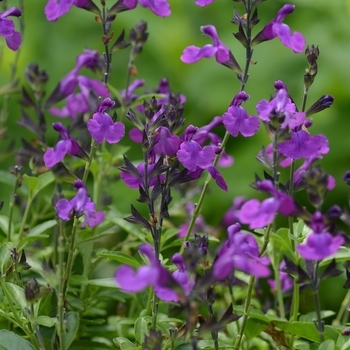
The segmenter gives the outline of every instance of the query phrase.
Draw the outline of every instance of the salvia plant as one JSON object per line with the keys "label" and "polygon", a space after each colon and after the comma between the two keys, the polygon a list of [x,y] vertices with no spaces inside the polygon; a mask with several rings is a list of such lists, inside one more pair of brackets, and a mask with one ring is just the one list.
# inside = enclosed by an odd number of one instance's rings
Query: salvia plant
{"label": "salvia plant", "polygon": [[[323,51],[295,28],[287,24],[289,17],[301,15],[296,5],[277,2],[260,0],[177,0],[196,3],[195,11],[187,16],[201,22],[201,7],[232,3],[232,13],[219,15],[234,29],[231,45],[214,25],[202,23],[196,44],[184,46],[177,60],[182,65],[194,65],[206,57],[206,68],[219,65],[233,78],[234,92],[221,111],[206,124],[186,111],[186,77],[182,78],[184,93],[174,92],[167,77],[158,76],[159,86],[153,87],[139,76],[137,67],[150,36],[159,36],[159,43],[173,40],[160,33],[149,33],[148,24],[136,15],[128,28],[121,28],[119,20],[126,14],[153,12],[153,16],[164,17],[161,25],[168,26],[168,17],[176,14],[177,5],[164,0],[51,0],[42,3],[42,15],[51,23],[73,14],[76,19],[69,36],[81,36],[79,16],[87,10],[100,36],[99,43],[92,42],[94,33],[86,33],[79,38],[81,45],[77,57],[63,51],[60,60],[70,62],[70,69],[54,82],[39,63],[27,63],[24,71],[20,70],[21,47],[36,24],[26,13],[32,3],[22,0],[2,0],[0,16],[1,58],[11,53],[13,58],[9,67],[2,61],[1,72],[9,71],[9,80],[0,87],[2,157],[0,235],[0,348],[9,350],[50,349],[143,349],[148,350],[237,349],[350,349],[350,329],[347,324],[350,291],[337,303],[338,311],[324,308],[320,289],[327,279],[334,279],[328,298],[339,283],[339,275],[344,289],[350,289],[349,209],[326,201],[327,194],[335,188],[337,179],[323,170],[321,160],[331,152],[327,134],[314,133],[312,116],[332,106],[335,97],[327,93],[315,100],[308,102],[309,91],[317,80],[319,60]],[[282,74],[271,84],[261,84],[261,100],[248,112],[253,70],[264,69],[258,55],[271,39],[285,46],[291,59],[298,60],[301,71],[290,73],[300,77],[301,98],[291,94]],[[217,193],[219,198],[229,197],[230,174],[242,171],[248,162],[258,162],[257,173],[248,175],[256,196],[244,196],[246,189],[238,188],[230,208],[226,208],[214,227],[206,209],[218,205],[208,199],[208,192]],[[256,158],[233,166],[233,155],[228,146],[236,138],[243,144],[249,138],[254,139],[259,129],[266,134],[266,143],[254,142]],[[15,120],[21,140],[20,147],[6,134],[11,120]],[[201,93],[200,79],[196,91],[199,103],[210,103]],[[114,77],[115,67],[124,67],[124,77]],[[12,115],[12,104],[19,106],[19,115]],[[114,188],[131,188],[113,196]],[[350,171],[341,179],[350,185]],[[47,32],[47,49],[53,44]],[[127,63],[121,53],[128,52]],[[260,21],[260,13],[269,20]],[[144,12],[132,11],[141,6]],[[205,36],[200,44],[200,32]]]}

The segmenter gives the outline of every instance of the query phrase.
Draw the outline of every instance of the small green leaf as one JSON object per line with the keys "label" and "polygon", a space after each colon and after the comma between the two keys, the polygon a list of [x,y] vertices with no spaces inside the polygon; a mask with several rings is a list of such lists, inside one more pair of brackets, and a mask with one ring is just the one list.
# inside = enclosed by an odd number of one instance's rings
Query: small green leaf
{"label": "small green leaf", "polygon": [[1,274],[5,274],[6,271],[5,270],[7,267],[7,262],[10,258],[11,254],[10,249],[14,247],[14,246],[12,242],[5,242],[7,243],[3,243],[0,247],[0,272]]}
{"label": "small green leaf", "polygon": [[97,286],[102,287],[114,288],[119,289],[119,288],[114,278],[105,278],[103,279],[98,279],[90,280],[89,279],[88,284]]}
{"label": "small green leaf", "polygon": [[34,350],[34,348],[28,341],[24,339],[20,336],[14,333],[7,330],[0,330],[0,345],[6,349],[8,350],[12,349],[29,350]]}
{"label": "small green leaf", "polygon": [[26,235],[29,236],[39,236],[43,233],[50,229],[56,225],[57,225],[57,221],[55,220],[49,220],[32,228],[28,234]]}
{"label": "small green leaf", "polygon": [[38,184],[34,191],[33,192],[33,198],[42,190],[49,185],[54,182],[55,178],[52,172],[51,171],[40,175],[37,179],[38,180]]}
{"label": "small green leaf", "polygon": [[138,225],[134,225],[130,223],[119,217],[116,217],[109,212],[107,215],[107,219],[111,222],[115,224],[124,230],[128,233],[136,238],[145,244],[146,240],[145,235],[141,229]]}
{"label": "small green leaf", "polygon": [[244,328],[244,333],[248,340],[252,339],[258,335],[268,327],[268,324],[265,322],[261,321],[257,319],[252,318],[248,318],[245,329]]}
{"label": "small green leaf", "polygon": [[23,179],[28,188],[31,192],[38,186],[38,178],[36,177],[29,176],[26,174],[24,174],[23,177]]}
{"label": "small green leaf", "polygon": [[4,282],[3,287],[7,289],[7,294],[10,295],[12,300],[8,300],[17,306],[17,308],[24,310],[27,306],[27,302],[25,298],[24,289],[16,285],[9,282]]}
{"label": "small green leaf", "polygon": [[[7,236],[8,230],[8,224],[9,220],[7,216],[1,215],[0,216],[0,228]],[[14,230],[14,225],[12,221],[11,226],[11,231],[13,234]]]}
{"label": "small green leaf", "polygon": [[127,338],[121,337],[117,337],[113,339],[113,342],[121,349],[126,350],[130,349],[134,349],[136,348],[134,344],[129,340]]}
{"label": "small green leaf", "polygon": [[318,349],[319,350],[333,350],[335,349],[335,345],[334,341],[329,339],[330,340],[327,340],[321,343]]}
{"label": "small green leaf", "polygon": [[141,265],[140,264],[136,259],[129,255],[120,251],[105,251],[107,252],[103,252],[97,253],[97,257],[98,256],[106,258],[120,262],[131,266],[135,268],[137,268]]}
{"label": "small green leaf", "polygon": [[174,349],[177,350],[192,350],[193,348],[191,344],[182,344],[178,346]]}
{"label": "small green leaf", "polygon": [[54,318],[47,316],[38,316],[33,320],[38,324],[47,327],[52,327],[58,322],[57,318],[54,317]]}
{"label": "small green leaf", "polygon": [[66,337],[66,348],[68,349],[73,341],[76,335],[79,328],[79,314],[76,312],[68,312],[66,318],[67,321],[66,326],[67,330]]}
{"label": "small green leaf", "polygon": [[142,344],[144,343],[145,335],[148,334],[148,324],[144,317],[139,317],[135,322],[134,330],[135,336],[136,341],[140,344]]}

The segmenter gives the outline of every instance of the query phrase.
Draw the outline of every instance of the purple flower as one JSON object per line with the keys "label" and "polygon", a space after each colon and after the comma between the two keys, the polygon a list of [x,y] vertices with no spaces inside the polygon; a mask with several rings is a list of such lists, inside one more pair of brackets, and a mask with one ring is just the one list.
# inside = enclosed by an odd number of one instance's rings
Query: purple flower
{"label": "purple flower", "polygon": [[45,13],[47,20],[51,21],[55,21],[60,17],[67,13],[72,6],[74,5],[81,8],[85,6],[88,2],[88,0],[49,0],[45,8]]}
{"label": "purple flower", "polygon": [[271,40],[277,37],[281,40],[282,44],[292,49],[295,53],[299,53],[303,51],[306,41],[300,32],[295,32],[292,36],[289,26],[283,23],[284,18],[289,14],[293,12],[295,7],[292,5],[286,4],[279,10],[276,17],[266,25],[260,34],[266,40]]}
{"label": "purple flower", "polygon": [[21,35],[19,32],[15,31],[15,26],[13,21],[7,18],[7,17],[12,16],[18,17],[22,15],[22,13],[18,8],[14,7],[12,7],[12,8],[4,12],[0,12],[0,36],[4,36],[6,41],[7,46],[13,51],[17,51],[21,43],[22,39]]}
{"label": "purple flower", "polygon": [[319,135],[311,136],[308,132],[303,130],[293,131],[290,134],[292,139],[283,142],[278,145],[278,151],[287,157],[297,160],[297,159],[315,157],[320,157],[321,154],[326,154],[329,152],[328,139],[323,135]]}
{"label": "purple flower", "polygon": [[172,301],[177,302],[179,299],[179,287],[182,287],[184,295],[188,295],[193,287],[194,283],[185,270],[183,260],[174,254],[174,263],[179,267],[179,271],[175,271],[172,275],[155,259],[153,248],[148,244],[142,244],[139,248],[140,252],[144,254],[148,258],[150,265],[141,266],[135,271],[129,265],[123,265],[118,268],[115,275],[116,281],[120,288],[127,292],[135,293],[141,291],[149,286],[153,286],[156,295],[161,299],[165,301]]}
{"label": "purple flower", "polygon": [[241,208],[239,214],[240,223],[249,224],[250,229],[262,228],[272,222],[278,210],[284,216],[290,216],[296,209],[293,199],[284,193],[277,191],[270,180],[265,180],[259,182],[256,184],[259,190],[269,193],[274,197],[266,199],[260,203],[257,199],[252,199],[244,203]]}
{"label": "purple flower", "polygon": [[79,217],[85,215],[85,219],[80,227],[84,227],[87,225],[92,228],[101,223],[104,219],[104,213],[101,211],[95,212],[95,204],[91,201],[89,196],[87,192],[86,185],[80,180],[76,180],[74,183],[75,188],[77,189],[77,193],[75,197],[68,201],[67,199],[60,199],[56,204],[56,208],[57,214],[62,220],[69,221],[71,218],[72,212],[74,216]]}
{"label": "purple flower", "polygon": [[307,238],[307,242],[303,244],[298,245],[297,250],[302,257],[307,260],[321,260],[336,253],[344,242],[344,238],[341,236],[337,236],[333,237],[329,232],[325,232],[325,225],[323,217],[320,212],[315,212],[313,216],[311,221],[310,226],[313,231]]}
{"label": "purple flower", "polygon": [[224,64],[231,60],[230,50],[219,40],[215,26],[209,25],[207,26],[202,26],[200,29],[204,34],[209,36],[213,39],[214,43],[213,45],[209,44],[206,45],[201,48],[191,45],[193,46],[186,47],[181,56],[181,60],[185,63],[190,64],[198,61],[203,58],[209,58],[215,55],[217,63]]}
{"label": "purple flower", "polygon": [[228,188],[226,183],[224,179],[220,173],[214,166],[210,165],[207,169],[211,176],[216,182],[217,185],[226,192],[228,192]]}
{"label": "purple flower", "polygon": [[223,114],[223,123],[226,129],[232,136],[236,137],[239,132],[245,137],[253,136],[258,130],[260,125],[258,118],[254,116],[248,117],[247,113],[243,107],[241,107],[241,103],[249,99],[249,95],[243,91],[235,96],[229,107],[227,112]]}
{"label": "purple flower", "polygon": [[179,137],[176,135],[172,135],[169,129],[165,127],[162,126],[155,130],[155,141],[156,143],[154,147],[154,151],[160,154],[164,154],[170,156],[174,155],[179,149],[181,141]]}
{"label": "purple flower", "polygon": [[138,1],[141,5],[141,6],[145,8],[149,7],[151,11],[157,15],[158,16],[165,17],[170,16],[171,13],[170,6],[167,0],[123,0],[123,5],[129,9],[131,10],[132,9],[136,8]]}
{"label": "purple flower", "polygon": [[197,142],[193,140],[193,137],[196,133],[198,129],[192,125],[191,125],[186,128],[182,137],[183,141],[180,146],[180,148],[177,152],[178,159],[185,168],[191,171],[196,171],[198,165],[202,170],[208,168],[212,163],[215,157],[215,152],[212,146],[205,146],[202,148]]}
{"label": "purple flower", "polygon": [[306,117],[305,112],[296,112],[296,107],[289,97],[287,90],[284,87],[278,90],[276,97],[269,102],[266,100],[262,100],[257,104],[256,108],[260,118],[266,122],[270,122],[270,114],[277,114],[284,115],[284,120],[282,124],[281,123],[281,128],[290,127],[288,128],[293,129],[303,124]]}
{"label": "purple flower", "polygon": [[236,270],[240,270],[248,274],[251,274],[257,277],[266,277],[270,275],[270,270],[268,266],[270,262],[268,257],[259,258],[259,247],[254,236],[240,231],[240,224],[236,224],[228,227],[228,239],[221,248],[213,265],[213,269],[214,277],[220,280],[226,279]]}
{"label": "purple flower", "polygon": [[97,109],[96,113],[94,113],[93,118],[88,121],[87,127],[93,139],[98,143],[102,143],[104,139],[111,144],[119,142],[125,134],[125,126],[121,122],[117,122],[113,123],[112,119],[105,111],[110,108],[115,104],[111,99],[107,98],[102,101],[99,105]]}
{"label": "purple flower", "polygon": [[195,3],[196,5],[201,6],[206,6],[214,2],[216,0],[196,0]]}
{"label": "purple flower", "polygon": [[55,148],[49,148],[45,153],[43,157],[45,164],[46,168],[51,168],[59,162],[61,162],[67,153],[71,155],[75,156],[83,152],[81,148],[75,139],[69,135],[67,130],[62,123],[58,122],[52,124],[53,128],[60,134],[63,139],[57,143]]}

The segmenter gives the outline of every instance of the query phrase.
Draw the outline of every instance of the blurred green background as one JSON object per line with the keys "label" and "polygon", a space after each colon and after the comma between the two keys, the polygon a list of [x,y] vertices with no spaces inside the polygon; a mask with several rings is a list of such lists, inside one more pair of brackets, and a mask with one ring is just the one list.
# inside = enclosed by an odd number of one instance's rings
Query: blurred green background
{"label": "blurred green background", "polygon": [[[194,65],[187,65],[179,60],[184,48],[193,44],[199,46],[212,42],[210,38],[201,34],[199,26],[211,24],[216,26],[220,38],[230,49],[242,67],[244,66],[245,51],[232,35],[238,28],[230,22],[234,5],[242,15],[243,7],[231,0],[216,0],[212,5],[201,8],[195,5],[194,0],[169,0],[173,14],[167,18],[160,18],[139,5],[135,10],[121,13],[113,23],[114,39],[124,28],[128,39],[129,30],[141,20],[147,21],[150,35],[142,54],[137,60],[138,78],[146,79],[146,88],[155,89],[161,78],[168,77],[173,92],[180,92],[188,97],[184,113],[188,124],[202,126],[210,122],[212,118],[225,112],[235,94],[239,91],[240,85],[234,73],[217,63],[214,58],[204,59]],[[314,117],[314,125],[310,130],[311,134],[324,133],[329,140],[330,151],[321,162],[325,170],[336,178],[337,188],[330,192],[324,209],[337,202],[341,207],[347,206],[348,188],[342,181],[343,173],[350,168],[350,126],[349,107],[350,85],[349,73],[350,57],[350,1],[306,0],[290,0],[290,4],[297,5],[294,13],[288,16],[285,21],[293,31],[299,31],[305,36],[308,45],[318,45],[320,50],[318,62],[319,71],[314,84],[310,90],[307,107],[324,94],[331,94],[336,98],[333,106]],[[44,14],[45,0],[32,1],[24,0],[25,10],[23,18],[25,26],[18,66],[17,77],[25,84],[23,73],[28,63],[38,63],[40,68],[45,70],[50,77],[47,90],[49,95],[61,78],[75,66],[75,58],[86,48],[98,50],[102,55],[101,30],[92,13],[74,7],[64,16],[54,23],[47,21]],[[303,91],[303,77],[307,63],[304,54],[294,54],[291,49],[284,47],[278,39],[255,46],[253,60],[257,63],[251,66],[249,80],[245,90],[252,96],[245,106],[250,115],[256,114],[255,106],[258,101],[269,98],[273,92],[273,82],[279,79],[283,80],[295,102],[300,108]],[[229,140],[227,151],[235,157],[234,167],[221,170],[229,186],[229,193],[225,193],[213,183],[204,204],[203,214],[211,225],[217,225],[235,196],[244,195],[249,198],[257,194],[248,186],[254,179],[255,172],[262,176],[262,167],[254,158],[263,145],[267,145],[270,141],[262,126],[257,135],[248,139],[241,137]],[[30,140],[34,135],[15,124],[20,118],[19,95],[12,95],[9,102],[7,139],[2,141],[0,149],[5,150],[11,140],[16,140],[16,148],[20,147],[20,136]],[[125,49],[113,56],[111,79],[110,83],[119,90],[124,89],[129,50]],[[114,184],[109,187],[121,211],[128,212],[130,203],[136,203],[137,192],[126,189],[124,185]],[[269,21],[286,2],[275,0],[268,0],[258,6],[260,22],[254,29],[255,34]],[[9,82],[10,65],[16,55],[2,44],[3,56],[0,68],[0,87]],[[1,169],[7,170],[14,165],[12,158],[1,163]],[[2,186],[2,198],[6,203],[10,189]],[[52,146],[57,135],[49,130],[49,142]],[[132,152],[130,158],[134,160],[142,158],[140,153]],[[8,7],[18,6],[17,1],[7,1]],[[57,119],[47,114],[49,124]],[[115,1],[107,0],[107,6],[112,6]],[[223,136],[224,131],[221,127],[217,132]],[[0,97],[0,108],[4,101]]]}

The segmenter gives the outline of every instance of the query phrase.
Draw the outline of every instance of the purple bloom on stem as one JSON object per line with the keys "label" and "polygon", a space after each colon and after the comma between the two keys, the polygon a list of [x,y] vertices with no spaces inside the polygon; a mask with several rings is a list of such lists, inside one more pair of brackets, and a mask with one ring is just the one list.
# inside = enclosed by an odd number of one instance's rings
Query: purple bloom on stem
{"label": "purple bloom on stem", "polygon": [[232,206],[225,212],[223,220],[223,224],[227,227],[236,223],[239,221],[239,213],[240,209],[242,206],[246,201],[245,197],[242,196],[234,198]]}
{"label": "purple bloom on stem", "polygon": [[243,91],[235,96],[227,112],[223,114],[223,123],[226,129],[232,136],[236,137],[239,132],[245,137],[253,136],[258,130],[260,125],[258,118],[254,116],[248,117],[247,113],[243,107],[241,107],[241,103],[249,99],[249,95]]}
{"label": "purple bloom on stem", "polygon": [[319,135],[311,136],[308,132],[303,130],[293,131],[290,134],[292,139],[283,142],[278,145],[278,151],[287,157],[297,160],[297,159],[315,157],[320,157],[321,154],[327,154],[329,150],[328,142],[327,138],[323,135]]}
{"label": "purple bloom on stem", "polygon": [[270,270],[268,266],[270,262],[268,257],[259,258],[259,248],[255,238],[253,235],[240,232],[240,224],[229,226],[228,231],[228,239],[221,248],[213,265],[213,271],[214,275],[218,280],[222,280],[226,279],[237,269],[249,274],[251,274],[257,277],[266,277],[270,275]]}
{"label": "purple bloom on stem", "polygon": [[307,260],[317,260],[319,261],[336,253],[344,242],[344,238],[341,236],[337,236],[333,237],[329,232],[324,232],[325,226],[323,217],[320,212],[315,212],[312,218],[312,221],[310,225],[313,231],[307,238],[307,242],[303,244],[298,245],[297,250],[302,257]]}
{"label": "purple bloom on stem", "polygon": [[201,30],[204,34],[209,36],[213,39],[214,43],[213,45],[209,44],[206,45],[201,48],[191,45],[193,46],[186,47],[181,56],[181,60],[185,63],[190,64],[198,61],[203,58],[209,58],[215,55],[217,63],[224,64],[231,60],[230,50],[219,40],[215,26],[209,25],[206,26],[202,26]]}
{"label": "purple bloom on stem", "polygon": [[277,191],[270,180],[265,180],[257,183],[258,189],[271,194],[273,197],[266,199],[260,203],[257,199],[251,199],[243,204],[239,213],[239,219],[241,223],[249,224],[250,229],[262,228],[272,222],[278,210],[284,216],[290,216],[296,209],[293,199],[284,193]]}
{"label": "purple bloom on stem", "polygon": [[85,215],[85,219],[81,226],[81,227],[85,227],[87,225],[91,228],[93,228],[104,220],[104,213],[101,211],[95,212],[95,204],[91,201],[89,196],[87,192],[86,186],[81,180],[77,180],[73,183],[77,190],[77,193],[75,197],[68,201],[68,200],[64,198],[59,200],[56,204],[56,208],[57,214],[62,220],[69,221],[72,214],[77,217]]}
{"label": "purple bloom on stem", "polygon": [[298,32],[291,34],[291,31],[288,25],[282,23],[286,16],[294,11],[295,6],[286,4],[279,10],[276,17],[266,25],[260,34],[266,40],[271,40],[277,37],[281,40],[282,44],[292,49],[295,53],[299,53],[303,51],[306,41],[302,34]]}
{"label": "purple bloom on stem", "polygon": [[167,0],[124,0],[122,4],[130,10],[136,8],[138,2],[140,3],[142,7],[146,8],[149,7],[151,11],[157,15],[158,16],[165,17],[170,16],[171,13],[170,6]]}
{"label": "purple bloom on stem", "polygon": [[[294,285],[294,280],[292,279],[288,273],[281,271],[286,265],[285,261],[284,260],[280,263],[279,268],[279,277],[281,284],[281,288],[282,292],[286,292],[290,290],[291,290]],[[276,281],[274,280],[270,280],[269,278],[268,283],[271,289],[276,289]]]}
{"label": "purple bloom on stem", "polygon": [[17,51],[20,45],[22,40],[22,36],[19,32],[15,31],[15,26],[13,21],[7,18],[7,17],[12,16],[18,17],[22,15],[22,13],[18,8],[14,7],[12,7],[12,8],[4,12],[0,12],[0,36],[4,36],[6,41],[7,46],[13,51]]}
{"label": "purple bloom on stem", "polygon": [[206,6],[214,2],[216,0],[196,0],[195,3],[196,5],[201,6]]}
{"label": "purple bloom on stem", "polygon": [[165,127],[160,127],[154,132],[156,133],[154,151],[160,154],[164,154],[170,156],[174,155],[179,149],[181,142],[180,138],[176,135],[172,135],[169,129]]}
{"label": "purple bloom on stem", "polygon": [[203,169],[208,168],[212,163],[215,157],[215,153],[214,149],[210,146],[206,146],[202,148],[197,142],[192,140],[192,139],[198,129],[192,125],[190,125],[185,129],[183,136],[183,141],[180,146],[180,148],[177,152],[177,156],[182,165],[186,168],[191,171],[196,171],[197,166]]}
{"label": "purple bloom on stem", "polygon": [[217,185],[222,189],[227,192],[228,190],[227,184],[226,183],[224,179],[220,173],[215,167],[211,165],[211,166],[208,167],[208,170],[213,179],[215,180]]}
{"label": "purple bloom on stem", "polygon": [[60,134],[63,139],[57,143],[55,148],[49,148],[45,153],[43,157],[45,164],[46,168],[51,168],[59,162],[61,162],[67,153],[75,156],[82,151],[80,147],[75,139],[69,135],[67,130],[62,123],[58,122],[57,123],[53,123],[53,127],[56,131],[60,133]]}
{"label": "purple bloom on stem", "polygon": [[125,126],[121,122],[117,122],[113,123],[112,118],[106,113],[105,113],[107,109],[113,107],[114,103],[111,99],[107,98],[102,101],[99,105],[97,109],[96,113],[94,113],[93,118],[88,121],[87,127],[93,139],[98,143],[102,143],[104,139],[111,144],[119,142],[125,134]]}
{"label": "purple bloom on stem", "polygon": [[50,21],[55,21],[60,17],[67,13],[73,5],[74,5],[81,8],[85,6],[88,2],[88,0],[49,0],[46,6],[45,7],[45,12],[46,18]]}

